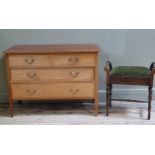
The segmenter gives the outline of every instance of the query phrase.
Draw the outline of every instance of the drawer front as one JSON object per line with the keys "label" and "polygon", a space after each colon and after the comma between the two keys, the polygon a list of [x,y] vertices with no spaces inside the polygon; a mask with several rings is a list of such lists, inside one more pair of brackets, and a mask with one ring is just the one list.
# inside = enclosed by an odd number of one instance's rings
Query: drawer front
{"label": "drawer front", "polygon": [[75,66],[94,66],[95,64],[95,55],[93,54],[54,54],[50,55],[10,55],[9,58],[9,66],[12,67],[40,67],[49,66],[47,67],[54,66],[61,66],[65,67],[70,66],[70,67]]}
{"label": "drawer front", "polygon": [[11,69],[11,81],[63,81],[61,82],[68,81],[90,81],[94,80],[94,69],[92,68],[79,68],[69,69],[65,68],[67,69]]}
{"label": "drawer front", "polygon": [[45,66],[49,66],[53,65],[51,63],[51,57],[50,57],[47,55],[10,55],[9,58],[9,66],[12,67],[34,67],[41,66],[43,67]]}
{"label": "drawer front", "polygon": [[53,55],[52,58],[52,65],[55,66],[94,66],[95,64],[95,55],[93,54],[63,54],[61,55]]}
{"label": "drawer front", "polygon": [[52,99],[84,99],[89,99],[94,98],[94,83],[47,83],[45,84],[11,84],[12,95],[13,99]]}

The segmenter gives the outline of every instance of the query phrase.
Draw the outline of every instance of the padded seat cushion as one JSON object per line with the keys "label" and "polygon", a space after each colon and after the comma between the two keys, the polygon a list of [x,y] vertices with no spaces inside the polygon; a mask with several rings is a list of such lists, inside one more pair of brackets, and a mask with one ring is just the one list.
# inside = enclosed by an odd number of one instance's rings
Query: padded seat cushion
{"label": "padded seat cushion", "polygon": [[111,74],[110,72],[111,76],[117,76],[132,77],[147,77],[149,76],[149,72],[150,72],[149,68],[145,67],[137,66],[116,66],[118,67],[114,67],[111,72]]}

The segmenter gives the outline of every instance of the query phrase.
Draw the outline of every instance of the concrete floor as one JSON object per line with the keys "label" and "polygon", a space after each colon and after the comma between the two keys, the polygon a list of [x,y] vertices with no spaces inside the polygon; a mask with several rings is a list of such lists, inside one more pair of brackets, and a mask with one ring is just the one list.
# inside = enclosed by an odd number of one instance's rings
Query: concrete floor
{"label": "concrete floor", "polygon": [[102,125],[107,124],[114,125],[129,124],[133,125],[142,124],[142,125],[149,124],[154,125],[155,123],[155,100],[152,104],[152,116],[151,120],[147,120],[147,104],[145,103],[117,102],[115,101],[110,111],[110,116],[106,117],[105,114],[105,103],[100,103],[100,111],[98,116],[94,116],[92,103],[74,103],[70,102],[62,103],[56,102],[58,103],[48,103],[50,102],[37,103],[31,102],[33,103],[21,103],[15,104],[15,106],[14,110],[15,114],[13,118],[9,117],[8,106],[8,104],[0,104],[0,124],[20,124],[37,124],[35,125],[45,124],[50,125],[48,124],[59,125]]}

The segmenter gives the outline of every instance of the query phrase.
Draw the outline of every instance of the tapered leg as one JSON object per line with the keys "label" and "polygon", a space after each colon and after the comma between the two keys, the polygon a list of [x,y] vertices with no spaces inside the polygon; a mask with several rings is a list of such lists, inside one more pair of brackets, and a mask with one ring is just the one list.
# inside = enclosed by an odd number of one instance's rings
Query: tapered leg
{"label": "tapered leg", "polygon": [[152,87],[149,87],[148,90],[149,90],[148,101],[148,120],[150,120],[151,116],[151,108],[152,94]]}
{"label": "tapered leg", "polygon": [[95,115],[97,116],[99,111],[99,107],[98,98],[96,98],[95,101],[94,110],[95,108]]}
{"label": "tapered leg", "polygon": [[13,100],[10,99],[9,104],[9,106],[10,116],[13,117],[14,113]]}
{"label": "tapered leg", "polygon": [[110,100],[110,85],[107,85],[106,92],[106,116],[110,115],[109,114],[109,110]]}
{"label": "tapered leg", "polygon": [[110,89],[109,100],[109,107],[113,106],[112,105],[111,101],[112,93],[112,85],[110,85]]}

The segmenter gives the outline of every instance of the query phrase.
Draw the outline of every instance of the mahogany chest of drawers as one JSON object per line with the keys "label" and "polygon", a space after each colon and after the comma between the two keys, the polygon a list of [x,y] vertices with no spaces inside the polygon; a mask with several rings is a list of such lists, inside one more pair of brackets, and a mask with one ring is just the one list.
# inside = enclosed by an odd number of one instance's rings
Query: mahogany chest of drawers
{"label": "mahogany chest of drawers", "polygon": [[14,101],[23,100],[68,100],[91,99],[94,101],[94,105],[95,113],[98,114],[98,54],[99,50],[97,46],[92,44],[87,45],[83,44],[76,45],[70,44],[72,45],[20,45],[14,46],[6,51],[5,50],[8,75],[9,97],[10,113],[13,117],[13,107]]}

